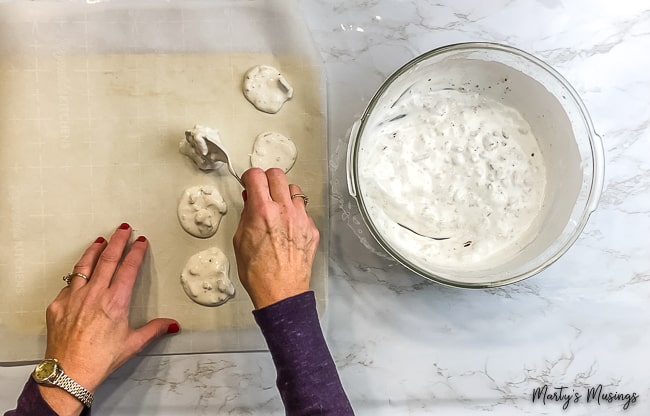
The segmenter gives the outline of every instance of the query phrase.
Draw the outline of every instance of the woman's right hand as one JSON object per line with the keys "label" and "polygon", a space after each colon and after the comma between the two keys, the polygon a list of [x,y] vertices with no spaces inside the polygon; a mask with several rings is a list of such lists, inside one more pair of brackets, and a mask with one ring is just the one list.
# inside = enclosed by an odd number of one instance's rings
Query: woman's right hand
{"label": "woman's right hand", "polygon": [[239,224],[233,239],[234,246],[240,280],[251,298],[256,309],[259,309],[295,295],[308,291],[312,265],[319,241],[319,233],[312,220],[307,213],[303,198],[297,197],[292,200],[291,195],[303,193],[298,185],[288,184],[286,176],[282,170],[274,168],[266,171],[252,167],[241,176],[247,190],[242,193],[244,204]]}

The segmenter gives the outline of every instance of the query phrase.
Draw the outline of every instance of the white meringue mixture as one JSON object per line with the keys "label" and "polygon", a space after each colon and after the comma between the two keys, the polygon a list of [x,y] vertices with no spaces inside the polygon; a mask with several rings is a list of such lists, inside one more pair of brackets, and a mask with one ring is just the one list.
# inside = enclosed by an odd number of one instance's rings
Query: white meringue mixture
{"label": "white meringue mixture", "polygon": [[201,170],[208,171],[217,169],[225,163],[215,159],[215,143],[220,146],[222,144],[218,130],[212,128],[199,125],[195,125],[193,129],[185,131],[185,139],[179,143],[179,151],[190,158]]}
{"label": "white meringue mixture", "polygon": [[225,254],[218,247],[212,247],[195,254],[189,258],[181,274],[180,281],[185,292],[192,301],[204,306],[218,306],[226,302],[235,295],[235,289],[229,277],[229,262]]}
{"label": "white meringue mixture", "polygon": [[292,98],[294,90],[278,69],[267,65],[257,65],[248,70],[244,77],[243,86],[243,92],[248,101],[261,111],[272,114],[277,113],[281,109],[285,102]]}
{"label": "white meringue mixture", "polygon": [[297,159],[297,149],[295,143],[287,137],[277,132],[264,132],[257,136],[253,146],[253,151],[250,158],[251,166],[260,168],[264,170],[272,168],[280,168],[286,173],[291,169]]}
{"label": "white meringue mixture", "polygon": [[220,224],[222,218],[227,212],[227,206],[226,202],[217,189],[217,188],[211,185],[203,185],[190,187],[186,189],[180,199],[177,212],[180,224],[185,231],[194,236],[200,238],[207,238],[213,236],[216,232]]}
{"label": "white meringue mixture", "polygon": [[530,242],[538,224],[536,220],[543,204],[546,182],[546,174],[543,156],[529,124],[516,110],[497,101],[477,94],[451,90],[430,91],[425,81],[412,86],[388,108],[375,108],[376,113],[367,125],[359,155],[359,178],[365,204],[376,228],[394,248],[420,266],[453,268],[459,270],[470,270],[500,254],[507,256]]}

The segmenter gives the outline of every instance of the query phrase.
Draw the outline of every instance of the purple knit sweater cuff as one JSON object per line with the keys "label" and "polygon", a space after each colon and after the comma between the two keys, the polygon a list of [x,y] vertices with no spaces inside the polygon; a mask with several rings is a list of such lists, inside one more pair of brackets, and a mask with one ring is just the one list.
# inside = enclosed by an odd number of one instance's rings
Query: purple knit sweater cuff
{"label": "purple knit sweater cuff", "polygon": [[256,320],[265,338],[277,370],[277,385],[288,415],[352,415],[353,411],[341,384],[338,373],[322,333],[316,309],[314,293],[309,291],[253,312]]}
{"label": "purple knit sweater cuff", "polygon": [[[53,411],[49,405],[45,402],[41,395],[37,383],[30,377],[25,385],[23,390],[17,402],[17,409],[8,411],[3,415],[8,416],[31,416],[35,415],[42,416],[57,416],[57,413]],[[85,407],[80,416],[87,416],[91,414],[90,409],[86,408]]]}

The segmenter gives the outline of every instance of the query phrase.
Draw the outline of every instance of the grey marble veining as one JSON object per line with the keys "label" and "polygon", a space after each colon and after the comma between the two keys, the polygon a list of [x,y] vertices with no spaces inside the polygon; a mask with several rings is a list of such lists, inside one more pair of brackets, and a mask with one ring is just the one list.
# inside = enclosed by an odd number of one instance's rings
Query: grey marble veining
{"label": "grey marble veining", "polygon": [[[354,407],[359,415],[443,414],[448,415],[615,415],[645,415],[650,409],[650,380],[647,376],[650,329],[650,120],[650,7],[643,1],[538,0],[474,1],[303,0],[300,4],[328,70],[331,204],[331,249],[327,338]],[[560,71],[580,93],[605,144],[607,166],[605,187],[599,207],[574,247],[549,269],[521,283],[498,289],[479,291],[458,290],[430,283],[411,273],[383,253],[363,224],[354,201],[347,193],[345,162],[348,129],[386,76],[412,57],[438,46],[461,41],[498,41],[536,54]],[[96,413],[104,415],[166,414],[283,414],[282,406],[274,384],[275,372],[267,353],[138,358],[117,372],[98,393]],[[562,403],[531,403],[532,390],[545,384],[584,394],[588,388],[602,385],[604,390],[640,394],[638,401],[624,412],[622,403],[586,403],[585,397],[562,411]],[[31,368],[0,369],[0,408],[10,408]]]}

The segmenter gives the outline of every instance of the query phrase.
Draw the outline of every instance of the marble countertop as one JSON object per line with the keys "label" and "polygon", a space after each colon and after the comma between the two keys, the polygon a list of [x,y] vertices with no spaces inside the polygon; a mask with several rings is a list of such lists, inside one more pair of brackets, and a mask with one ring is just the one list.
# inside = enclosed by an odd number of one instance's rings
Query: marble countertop
{"label": "marble countertop", "polygon": [[[301,0],[301,6],[326,65],[329,81],[329,137],[331,188],[331,247],[327,338],[353,406],[359,415],[443,414],[448,415],[615,415],[645,415],[650,409],[650,380],[647,376],[650,341],[650,191],[650,59],[650,9],[645,1],[536,0],[452,1],[398,0]],[[593,214],[581,238],[556,264],[533,278],[501,289],[474,291],[453,289],[427,282],[389,259],[367,233],[345,183],[345,157],[348,129],[386,76],[414,56],[441,45],[463,41],[491,41],[509,44],[537,55],[560,71],[579,91],[604,142],[607,164],[605,186],[599,209]],[[259,414],[284,414],[275,385],[275,372],[268,353],[247,353],[137,358],[116,372],[97,393],[96,415]],[[0,368],[0,410],[11,408],[32,367]],[[587,403],[588,390],[600,386],[603,393],[636,394],[637,400],[624,411],[625,399]],[[550,392],[572,393],[567,411],[562,401],[532,402],[533,389],[547,385]]]}

